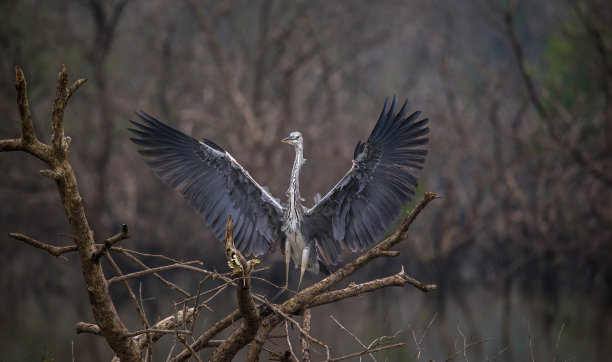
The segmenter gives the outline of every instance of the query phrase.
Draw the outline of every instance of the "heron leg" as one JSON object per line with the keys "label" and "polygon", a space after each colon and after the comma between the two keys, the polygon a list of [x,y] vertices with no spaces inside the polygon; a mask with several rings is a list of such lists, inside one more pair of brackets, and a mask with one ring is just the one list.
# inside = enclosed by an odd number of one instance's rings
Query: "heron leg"
{"label": "heron leg", "polygon": [[298,284],[298,288],[297,289],[299,293],[300,289],[300,288],[303,277],[308,263],[310,251],[310,247],[305,247],[302,252],[301,265],[300,272],[300,276]]}
{"label": "heron leg", "polygon": [[288,284],[289,280],[288,281],[289,276],[290,258],[291,252],[291,248],[288,238],[285,245],[286,273],[285,285],[285,289],[288,288]]}
{"label": "heron leg", "polygon": [[286,277],[284,286],[277,293],[273,298],[272,296],[271,302],[275,302],[288,288],[288,284],[290,260],[290,254],[291,252],[289,240],[286,240],[285,244],[285,248],[286,270]]}

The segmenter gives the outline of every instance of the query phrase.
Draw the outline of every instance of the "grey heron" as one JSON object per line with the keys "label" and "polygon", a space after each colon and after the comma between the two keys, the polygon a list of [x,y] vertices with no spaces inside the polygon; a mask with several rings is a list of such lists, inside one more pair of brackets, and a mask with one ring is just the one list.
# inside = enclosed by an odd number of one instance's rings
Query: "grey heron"
{"label": "grey heron", "polygon": [[423,167],[427,153],[423,146],[428,143],[428,119],[419,120],[420,110],[408,115],[408,101],[396,113],[397,97],[390,103],[386,100],[378,121],[366,142],[359,141],[356,146],[350,170],[334,187],[311,208],[303,207],[299,189],[299,174],[304,161],[303,153],[304,141],[301,132],[293,132],[281,141],[294,146],[296,156],[291,173],[286,204],[282,204],[254,180],[246,170],[225,150],[210,140],[199,141],[172,128],[142,111],[136,113],[141,122],[130,121],[134,128],[129,128],[135,137],[130,139],[140,147],[138,152],[148,159],[148,163],[158,177],[167,184],[181,193],[189,204],[200,214],[219,240],[224,240],[225,224],[231,214],[235,225],[234,238],[236,248],[247,256],[259,256],[275,249],[279,244],[286,260],[286,282],[288,283],[290,257],[300,270],[299,289],[305,270],[315,273],[323,272],[329,274],[328,266],[342,261],[343,248],[353,251],[363,251],[375,242],[398,217],[402,207],[411,201],[418,183],[418,173]]}

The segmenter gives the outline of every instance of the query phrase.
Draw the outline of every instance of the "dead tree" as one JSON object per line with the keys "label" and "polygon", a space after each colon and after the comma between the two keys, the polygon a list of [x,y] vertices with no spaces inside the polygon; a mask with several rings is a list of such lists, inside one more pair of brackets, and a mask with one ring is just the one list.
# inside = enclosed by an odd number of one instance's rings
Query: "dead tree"
{"label": "dead tree", "polygon": [[[198,352],[205,348],[214,348],[211,361],[229,361],[241,350],[248,346],[247,361],[257,361],[273,330],[284,324],[287,331],[287,351],[270,353],[270,358],[277,360],[298,360],[288,335],[288,326],[291,325],[299,331],[302,360],[308,361],[315,344],[324,349],[327,361],[340,360],[390,348],[401,347],[403,343],[372,344],[350,355],[331,358],[329,346],[310,334],[311,308],[336,302],[387,287],[411,285],[424,292],[433,291],[437,285],[423,283],[409,276],[402,270],[395,274],[334,290],[336,285],[378,257],[395,257],[400,253],[390,249],[407,238],[410,226],[426,205],[437,196],[428,191],[403,221],[395,233],[324,279],[297,293],[281,304],[276,304],[252,292],[251,277],[256,271],[257,260],[246,260],[233,246],[233,225],[230,217],[226,230],[226,255],[233,272],[223,274],[202,268],[199,261],[180,262],[164,256],[167,265],[151,268],[140,260],[141,253],[118,246],[118,242],[129,238],[127,225],[123,225],[119,234],[97,242],[87,219],[69,156],[70,138],[65,136],[63,122],[65,109],[70,98],[87,79],[80,79],[70,86],[64,65],[57,77],[57,90],[52,113],[53,140],[49,145],[38,140],[31,120],[24,73],[16,66],[16,80],[17,100],[21,121],[21,138],[0,140],[0,151],[25,151],[45,162],[48,168],[39,172],[55,182],[71,228],[73,245],[59,247],[39,241],[22,234],[10,233],[12,237],[56,256],[71,252],[78,252],[84,279],[96,323],[77,322],[76,327],[77,333],[90,333],[102,336],[116,355],[115,359],[126,361],[152,360],[152,345],[166,334],[174,335],[175,341],[167,359],[171,361],[182,361],[192,358],[200,360]],[[149,321],[127,280],[151,274],[170,288],[186,296],[174,313],[152,325]],[[193,335],[193,328],[201,311],[222,291],[228,288],[235,289],[238,308],[211,326],[198,336]],[[115,283],[123,283],[143,325],[141,330],[129,331],[122,322],[109,292],[109,286]],[[198,293],[191,294],[159,275],[169,269],[182,269],[204,274]],[[124,255],[142,270],[128,274],[123,274],[111,254]],[[109,278],[104,274],[101,263],[105,259],[117,274]],[[212,339],[238,322],[230,337],[220,340]],[[203,291],[203,284],[211,280],[220,281],[220,286]],[[293,318],[302,315],[302,324]]]}

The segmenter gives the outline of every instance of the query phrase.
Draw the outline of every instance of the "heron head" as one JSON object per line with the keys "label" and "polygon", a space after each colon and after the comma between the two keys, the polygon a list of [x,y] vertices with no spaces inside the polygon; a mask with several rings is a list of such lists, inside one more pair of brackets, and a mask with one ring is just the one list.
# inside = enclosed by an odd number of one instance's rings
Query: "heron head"
{"label": "heron head", "polygon": [[302,136],[300,132],[292,132],[289,136],[281,140],[283,142],[291,144],[295,146],[300,145],[302,144],[303,140]]}

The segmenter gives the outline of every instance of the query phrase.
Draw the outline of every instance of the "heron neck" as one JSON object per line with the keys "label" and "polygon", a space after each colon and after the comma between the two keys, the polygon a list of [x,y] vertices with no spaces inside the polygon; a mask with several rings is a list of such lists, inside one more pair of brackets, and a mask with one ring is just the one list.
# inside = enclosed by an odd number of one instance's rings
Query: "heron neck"
{"label": "heron neck", "polygon": [[296,152],[296,157],[293,166],[291,174],[290,185],[288,190],[289,204],[289,209],[291,216],[298,216],[301,210],[301,203],[299,189],[299,173],[302,166],[304,162],[303,153],[303,146],[298,144],[295,148]]}

